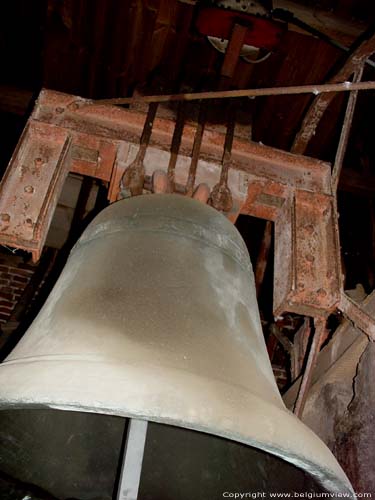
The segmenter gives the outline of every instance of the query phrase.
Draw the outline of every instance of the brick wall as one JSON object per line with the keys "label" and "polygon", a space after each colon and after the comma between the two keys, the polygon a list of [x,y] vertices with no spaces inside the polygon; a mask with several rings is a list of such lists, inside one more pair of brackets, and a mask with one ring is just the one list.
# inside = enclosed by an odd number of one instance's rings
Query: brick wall
{"label": "brick wall", "polygon": [[15,306],[19,300],[23,292],[35,270],[35,265],[23,262],[25,260],[20,256],[16,255],[0,254],[0,324],[3,324],[7,322]]}

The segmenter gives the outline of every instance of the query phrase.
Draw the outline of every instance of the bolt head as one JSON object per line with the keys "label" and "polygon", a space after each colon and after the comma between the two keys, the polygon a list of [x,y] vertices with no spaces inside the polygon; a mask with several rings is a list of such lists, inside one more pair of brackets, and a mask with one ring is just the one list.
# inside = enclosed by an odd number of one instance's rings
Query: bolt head
{"label": "bolt head", "polygon": [[6,225],[9,224],[10,220],[10,215],[7,213],[1,213],[0,216],[0,220],[2,224],[2,225]]}

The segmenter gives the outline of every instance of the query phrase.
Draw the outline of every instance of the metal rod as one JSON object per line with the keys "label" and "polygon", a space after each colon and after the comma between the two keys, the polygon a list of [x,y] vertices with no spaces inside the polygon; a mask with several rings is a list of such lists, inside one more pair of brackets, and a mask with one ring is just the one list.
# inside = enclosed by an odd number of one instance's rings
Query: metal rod
{"label": "metal rod", "polygon": [[291,375],[291,380],[293,383],[302,372],[303,364],[306,354],[308,343],[311,333],[310,318],[305,316],[304,322],[295,334],[293,341],[293,348],[290,353],[291,361],[290,359],[291,369],[290,367]]}
{"label": "metal rod", "polygon": [[355,90],[375,90],[375,81],[370,81],[355,83],[347,81],[340,83],[333,83],[310,85],[289,86],[253,89],[244,89],[224,91],[209,91],[192,93],[146,96],[141,96],[125,98],[104,99],[93,101],[87,105],[101,105],[105,104],[112,105],[122,105],[140,102],[148,103],[155,102],[184,101],[190,101],[204,99],[231,98],[246,97],[257,97],[281,95],[292,95],[313,93],[317,95],[321,93],[340,92]]}
{"label": "metal rod", "polygon": [[149,144],[152,132],[153,124],[156,115],[157,109],[157,103],[152,102],[149,107],[145,122],[144,127],[140,141],[140,146],[139,150],[137,154],[137,161],[143,163],[146,152],[148,144]]}
{"label": "metal rod", "polygon": [[203,136],[205,125],[206,117],[206,113],[207,109],[205,104],[201,103],[200,108],[197,127],[195,135],[192,154],[186,187],[186,193],[188,196],[192,196],[194,189],[197,168],[199,157]]}
{"label": "metal rod", "polygon": [[124,455],[117,496],[117,500],[137,500],[141,474],[147,432],[148,422],[144,420],[134,419],[129,419]]}
{"label": "metal rod", "polygon": [[171,146],[171,153],[167,171],[168,179],[168,191],[173,192],[175,188],[175,169],[178,157],[178,155],[181,143],[184,126],[184,103],[180,102],[178,106],[175,126]]}
{"label": "metal rod", "polygon": [[308,356],[306,367],[304,372],[302,378],[294,408],[294,412],[297,417],[301,418],[303,413],[312,379],[313,370],[314,370],[322,342],[325,337],[326,327],[326,319],[319,317],[314,319],[315,330],[313,334],[313,337]]}
{"label": "metal rod", "polygon": [[[343,125],[338,146],[334,164],[332,171],[331,184],[333,193],[337,191],[339,179],[342,168],[350,133],[357,100],[358,95],[358,91],[352,91],[349,96]],[[362,65],[355,74],[353,80],[356,83],[361,81],[364,69],[364,65]]]}
{"label": "metal rod", "polygon": [[140,145],[135,160],[128,166],[123,175],[120,182],[120,188],[123,197],[138,195],[142,194],[144,182],[144,165],[143,163],[148,145],[151,137],[153,125],[159,103],[151,103],[148,110],[145,121],[140,141]]}
{"label": "metal rod", "polygon": [[222,159],[222,166],[220,178],[220,184],[227,184],[228,176],[228,171],[231,161],[231,155],[234,136],[236,121],[236,109],[233,103],[229,103],[230,105],[228,122],[227,123],[227,128],[225,138],[223,154]]}
{"label": "metal rod", "polygon": [[223,152],[220,178],[218,183],[213,187],[208,203],[219,211],[228,212],[232,209],[233,204],[233,200],[231,192],[228,186],[228,173],[231,162],[231,154],[233,142],[235,127],[236,109],[233,103],[229,102],[229,108],[226,133]]}

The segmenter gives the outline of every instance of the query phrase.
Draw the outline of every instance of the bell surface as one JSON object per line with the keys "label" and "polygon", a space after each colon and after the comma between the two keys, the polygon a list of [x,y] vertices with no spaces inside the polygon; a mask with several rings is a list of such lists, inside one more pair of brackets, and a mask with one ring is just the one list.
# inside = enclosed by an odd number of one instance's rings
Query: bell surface
{"label": "bell surface", "polygon": [[[0,471],[38,485],[61,497],[110,498],[109,483],[116,480],[116,462],[120,455],[125,418],[145,419],[152,422],[146,447],[145,466],[158,488],[179,467],[181,481],[186,480],[186,486],[173,495],[144,493],[144,499],[201,498],[207,500],[218,498],[214,494],[190,491],[196,481],[204,481],[208,489],[220,483],[220,470],[225,488],[237,473],[242,487],[261,490],[282,487],[292,491],[303,490],[352,494],[350,483],[331,452],[315,434],[286,409],[275,382],[260,323],[252,269],[246,246],[237,230],[222,214],[199,202],[179,195],[159,195],[153,194],[119,201],[104,209],[87,228],[73,249],[62,273],[42,309],[22,339],[0,367]],[[92,489],[93,477],[100,484],[100,473],[109,470],[102,491]],[[191,480],[188,472],[206,459],[196,471],[200,479]],[[76,468],[67,472],[70,459]],[[59,451],[55,466],[51,456]],[[82,485],[69,490],[75,480]],[[58,479],[57,469],[67,477]],[[214,464],[219,455],[224,462]]]}

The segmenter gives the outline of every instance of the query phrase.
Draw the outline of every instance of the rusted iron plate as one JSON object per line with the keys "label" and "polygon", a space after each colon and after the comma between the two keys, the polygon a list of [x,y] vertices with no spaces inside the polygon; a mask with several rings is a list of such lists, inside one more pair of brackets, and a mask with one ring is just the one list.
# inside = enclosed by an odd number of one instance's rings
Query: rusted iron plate
{"label": "rusted iron plate", "polygon": [[341,272],[339,266],[339,248],[337,248],[334,206],[334,201],[333,197],[320,194],[313,194],[307,191],[297,190],[295,194],[295,229],[296,263],[296,275],[295,290],[293,296],[294,300],[301,298],[313,308],[323,309],[327,311],[333,310],[337,306],[340,296]]}
{"label": "rusted iron plate", "polygon": [[300,313],[311,316],[326,315],[337,307],[340,297],[341,279],[339,249],[337,243],[337,236],[336,220],[333,202],[333,197],[296,189],[293,203],[289,217],[280,216],[276,222],[278,241],[275,250],[279,255],[277,260],[288,259],[290,267],[290,288],[282,294],[278,293],[280,282],[284,282],[284,278],[275,266],[275,294],[278,294],[278,299],[274,305],[276,314],[280,314],[285,311]]}
{"label": "rusted iron plate", "polygon": [[[275,270],[274,309],[276,316],[288,311],[311,315],[324,315],[338,304],[339,296],[339,256],[337,242],[337,227],[332,198],[330,194],[330,167],[323,162],[291,154],[261,145],[234,138],[228,175],[234,206],[228,217],[233,221],[240,212],[275,222]],[[43,90],[9,171],[17,172],[17,161],[25,162],[37,154],[32,150],[46,144],[51,150],[49,161],[55,165],[55,169],[93,176],[110,183],[108,197],[111,203],[118,198],[120,180],[125,170],[136,156],[138,148],[134,143],[139,141],[146,114],[108,106],[84,106],[88,101],[76,97]],[[43,187],[46,213],[40,224],[26,229],[18,225],[16,236],[7,229],[1,232],[7,236],[6,244],[33,251],[35,259],[42,247],[57,200],[58,192],[45,181]],[[156,117],[149,146],[144,158],[146,181],[158,167],[167,171],[175,124],[174,120]],[[216,182],[223,151],[225,135],[215,130],[205,130],[202,139],[201,156],[197,170],[197,182],[206,182],[211,189]],[[192,123],[184,125],[175,173],[176,190],[185,186],[196,128]],[[9,195],[1,199],[3,213],[10,202]],[[6,193],[15,193],[24,186],[16,184]],[[69,148],[69,159],[64,153]]]}
{"label": "rusted iron plate", "polygon": [[[86,106],[90,101],[74,96],[47,90],[43,90],[40,95],[32,117],[37,120],[57,125],[72,130],[116,140],[120,140],[138,143],[143,129],[146,114],[114,106],[98,105]],[[264,177],[272,181],[294,186],[298,188],[326,193],[330,193],[330,167],[327,163],[314,159],[293,154],[250,141],[245,141],[235,137],[233,141],[231,164],[231,170],[236,169],[245,173]],[[200,158],[220,163],[222,156],[225,135],[208,128],[203,135]],[[150,144],[167,151],[170,149],[176,121],[157,117],[154,123]],[[180,155],[191,155],[197,125],[186,122],[181,142]]]}
{"label": "rusted iron plate", "polygon": [[4,176],[0,186],[0,244],[8,245],[26,250],[32,253],[34,261],[38,260],[46,238],[48,229],[64,182],[69,170],[70,136],[68,131],[52,125],[30,121],[21,137],[18,145]]}
{"label": "rusted iron plate", "polygon": [[279,317],[283,313],[288,310],[288,299],[292,291],[295,280],[295,268],[294,263],[295,255],[293,251],[292,245],[294,230],[293,226],[294,210],[294,198],[292,192],[288,197],[279,212],[277,220],[274,226],[274,272],[273,307],[275,318]]}
{"label": "rusted iron plate", "polygon": [[114,141],[104,140],[100,137],[76,132],[71,132],[71,139],[72,146],[71,157],[71,163],[70,170],[71,172],[89,176],[108,182],[110,180],[117,152],[118,145],[118,141]]}
{"label": "rusted iron plate", "polygon": [[261,178],[254,176],[247,176],[248,188],[246,200],[241,209],[241,213],[255,217],[272,221],[276,221],[280,216],[280,212],[286,200],[290,197],[293,190],[290,186],[269,181],[265,178]]}
{"label": "rusted iron plate", "polygon": [[337,306],[340,296],[341,279],[336,216],[334,208],[334,198],[325,194],[296,189],[292,187],[250,176],[247,199],[241,209],[241,213],[275,222],[274,306],[274,312],[277,317],[285,312],[294,312],[311,316],[327,314]]}

